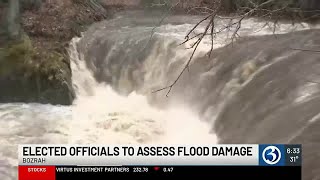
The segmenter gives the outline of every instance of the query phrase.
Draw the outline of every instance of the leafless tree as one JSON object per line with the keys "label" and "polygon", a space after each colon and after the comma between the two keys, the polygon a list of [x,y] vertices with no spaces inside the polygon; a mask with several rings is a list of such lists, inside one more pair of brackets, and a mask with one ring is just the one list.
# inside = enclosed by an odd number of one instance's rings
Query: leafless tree
{"label": "leafless tree", "polygon": [[[224,11],[224,4],[223,0],[213,0],[208,3],[210,4],[196,6],[189,9],[188,13],[196,12],[205,15],[202,19],[190,29],[186,35],[184,40],[181,45],[191,41],[192,53],[175,80],[169,85],[163,88],[153,91],[153,93],[167,90],[167,97],[176,83],[177,83],[185,71],[189,70],[190,65],[200,43],[203,41],[204,37],[209,36],[211,40],[211,48],[207,54],[210,58],[214,48],[214,41],[217,35],[222,32],[227,31],[231,32],[231,45],[238,38],[240,37],[239,32],[244,19],[253,16],[267,20],[264,26],[272,27],[274,34],[279,20],[283,18],[290,18],[293,24],[307,20],[303,16],[299,16],[304,12],[300,9],[292,6],[292,1],[282,1],[281,5],[275,8],[275,7],[269,8],[280,1],[274,0],[247,0],[247,5],[242,6],[237,8],[236,12],[228,16],[221,15]],[[180,0],[170,6],[168,5],[169,1],[164,1],[154,4],[156,6],[161,6],[165,5],[170,7],[169,11],[174,9],[184,0]],[[314,15],[310,18],[319,17],[320,11],[313,10]],[[159,23],[160,26],[169,13],[165,13]],[[205,29],[200,32],[196,30],[201,26],[199,25],[204,25]],[[319,52],[315,50],[305,50],[296,48],[292,50],[299,50]],[[226,20],[228,21],[215,21],[220,19]],[[156,26],[152,31],[150,39],[151,38]],[[219,23],[224,23],[229,22],[225,24],[216,24]]]}

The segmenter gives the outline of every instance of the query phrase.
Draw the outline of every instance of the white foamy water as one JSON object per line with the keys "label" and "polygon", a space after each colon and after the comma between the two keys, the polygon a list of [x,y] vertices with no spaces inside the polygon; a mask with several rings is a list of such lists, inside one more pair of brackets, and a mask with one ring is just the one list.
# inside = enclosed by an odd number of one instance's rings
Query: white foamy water
{"label": "white foamy water", "polygon": [[[216,143],[216,137],[209,133],[209,125],[200,121],[198,117],[193,114],[190,109],[181,105],[176,105],[165,110],[159,110],[150,106],[145,96],[132,93],[128,97],[118,95],[112,88],[105,84],[100,84],[95,81],[90,71],[86,68],[85,61],[81,59],[75,49],[73,49],[71,55],[73,59],[73,82],[77,88],[76,90],[79,98],[76,100],[72,109],[72,119],[70,129],[69,143],[75,143],[79,144],[86,143],[99,143],[106,144],[110,143],[115,144],[123,143],[127,144],[148,143]],[[75,48],[76,38],[72,43],[72,47]]]}
{"label": "white foamy water", "polygon": [[[206,123],[201,121],[189,108],[182,104],[176,104],[164,110],[160,110],[149,105],[145,96],[132,93],[127,97],[121,96],[115,92],[112,88],[105,84],[97,83],[93,76],[76,50],[76,44],[80,39],[73,39],[70,50],[72,59],[73,81],[77,94],[77,98],[72,106],[59,106],[35,104],[0,104],[0,180],[17,179],[17,145],[38,143],[47,144],[73,143],[82,144],[117,144],[121,143],[130,144],[145,143],[143,144],[154,143],[170,144],[179,143],[217,143],[217,137],[213,134],[209,133],[211,126]],[[272,33],[272,30],[265,28],[259,31],[255,31],[258,26],[254,20],[248,20],[243,23],[244,31],[241,33],[246,35],[252,33],[257,35],[268,34]],[[183,40],[187,28],[184,28],[183,32],[178,30],[174,33]],[[225,43],[223,38],[218,38],[215,47],[219,47]],[[280,29],[280,33],[290,32],[286,29],[289,25],[283,25]],[[173,25],[163,25],[162,29],[172,29]],[[162,32],[162,35],[168,35],[173,36],[172,32],[168,34]],[[205,46],[200,49],[207,48],[211,48],[209,46]],[[192,27],[190,24],[185,26]],[[258,23],[260,26],[264,23]]]}
{"label": "white foamy water", "polygon": [[75,144],[137,144],[141,143],[146,144],[151,143],[155,144],[159,143],[163,144],[196,143],[217,143],[216,135],[209,133],[210,129],[209,125],[202,121],[186,107],[177,105],[166,110],[159,110],[148,104],[146,97],[135,93],[130,94],[128,97],[121,96],[105,84],[100,84],[96,82],[91,73],[86,67],[84,61],[79,59],[75,48],[76,38],[71,44],[71,52],[73,76],[73,80],[77,94],[77,98],[71,107],[35,104],[0,104],[0,180],[17,179],[17,144]]}

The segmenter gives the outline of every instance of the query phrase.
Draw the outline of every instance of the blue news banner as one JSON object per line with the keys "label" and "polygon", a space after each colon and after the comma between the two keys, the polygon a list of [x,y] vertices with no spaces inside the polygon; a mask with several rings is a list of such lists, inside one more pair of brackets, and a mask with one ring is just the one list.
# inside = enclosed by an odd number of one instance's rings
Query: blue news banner
{"label": "blue news banner", "polygon": [[224,166],[216,165],[209,165],[203,166],[199,165],[195,166],[133,166],[125,166],[120,168],[125,168],[126,173],[57,173],[56,179],[61,180],[70,178],[74,179],[81,178],[95,179],[114,178],[125,177],[150,178],[155,177],[188,178],[199,178],[228,179],[234,178],[251,179],[257,179],[268,178],[274,180],[278,179],[281,180],[285,179],[296,180],[301,180],[302,149],[300,145],[278,145],[267,144],[263,145],[259,145],[259,165],[242,165],[244,166],[239,165],[235,166],[231,165]]}

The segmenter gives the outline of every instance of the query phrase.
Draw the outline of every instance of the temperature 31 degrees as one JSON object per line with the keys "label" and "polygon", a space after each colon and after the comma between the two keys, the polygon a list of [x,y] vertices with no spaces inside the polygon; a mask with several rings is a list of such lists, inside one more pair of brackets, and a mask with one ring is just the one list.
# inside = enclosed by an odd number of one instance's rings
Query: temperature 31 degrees
{"label": "temperature 31 degrees", "polygon": [[299,158],[299,156],[291,156],[290,158],[290,162],[293,163],[295,163]]}

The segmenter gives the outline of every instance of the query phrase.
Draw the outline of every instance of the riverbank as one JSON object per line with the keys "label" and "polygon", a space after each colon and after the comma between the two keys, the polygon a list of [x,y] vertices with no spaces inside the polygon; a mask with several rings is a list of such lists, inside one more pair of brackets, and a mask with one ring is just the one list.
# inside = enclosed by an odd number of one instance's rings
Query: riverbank
{"label": "riverbank", "polygon": [[[85,1],[69,0],[63,1],[47,1],[38,6],[34,4],[28,6],[22,3],[20,5],[21,13],[18,17],[20,21],[22,32],[20,37],[13,40],[7,40],[6,35],[2,35],[2,40],[0,52],[0,83],[2,87],[0,90],[0,103],[15,102],[31,102],[67,105],[72,104],[75,94],[72,86],[70,60],[67,50],[69,42],[73,37],[78,36],[92,23],[105,19],[109,16],[103,8],[98,11]],[[10,8],[10,4],[1,3],[1,12],[6,12]],[[1,15],[5,22],[6,14]]]}

